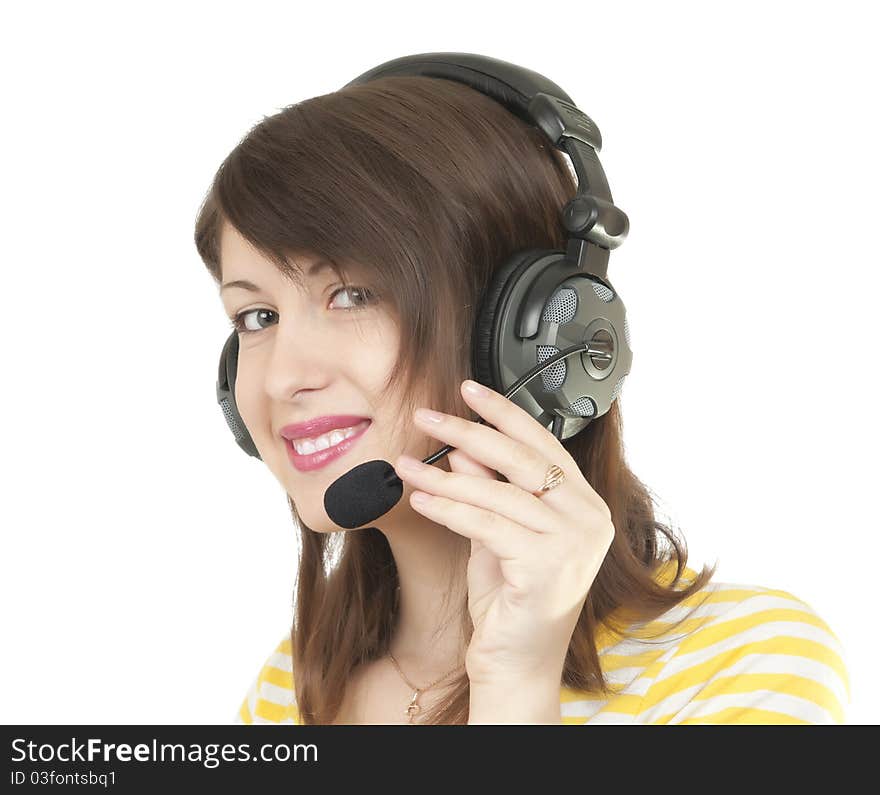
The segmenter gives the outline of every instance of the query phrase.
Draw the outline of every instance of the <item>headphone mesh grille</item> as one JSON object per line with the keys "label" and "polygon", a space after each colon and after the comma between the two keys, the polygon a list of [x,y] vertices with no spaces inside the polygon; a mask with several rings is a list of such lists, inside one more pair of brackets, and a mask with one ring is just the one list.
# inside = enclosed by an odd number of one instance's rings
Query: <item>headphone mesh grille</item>
{"label": "headphone mesh grille", "polygon": [[[550,392],[554,391],[561,387],[565,381],[567,370],[566,365],[566,361],[563,359],[550,366],[540,374],[543,385],[545,391]],[[537,345],[537,363],[542,363],[554,355],[559,353],[560,349],[554,346],[542,345]]]}
{"label": "headphone mesh grille", "polygon": [[624,333],[627,346],[631,348],[630,335],[628,323],[628,318],[625,314],[624,319]]}
{"label": "headphone mesh grille", "polygon": [[578,415],[585,417],[593,416],[596,411],[595,405],[591,398],[587,396],[584,396],[579,398],[571,404],[571,410]]}
{"label": "headphone mesh grille", "polygon": [[612,403],[617,397],[623,385],[626,376],[623,376],[616,384],[612,393],[611,398]]}
{"label": "headphone mesh grille", "polygon": [[227,424],[234,435],[237,441],[243,439],[244,435],[240,426],[234,416],[231,408],[229,398],[222,400],[220,404]]}
{"label": "headphone mesh grille", "polygon": [[556,291],[545,306],[542,315],[542,321],[555,323],[559,324],[569,322],[574,316],[577,310],[578,303],[577,296],[577,292],[571,288],[563,287]]}
{"label": "headphone mesh grille", "polygon": [[593,289],[599,298],[606,303],[611,301],[614,297],[614,292],[601,283],[591,280]]}

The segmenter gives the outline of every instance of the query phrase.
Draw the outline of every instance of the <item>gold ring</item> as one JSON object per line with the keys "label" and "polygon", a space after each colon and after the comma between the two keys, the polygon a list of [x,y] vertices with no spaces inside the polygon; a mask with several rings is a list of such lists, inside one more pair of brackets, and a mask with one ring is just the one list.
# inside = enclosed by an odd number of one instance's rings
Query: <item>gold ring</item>
{"label": "gold ring", "polygon": [[556,487],[565,480],[566,475],[560,467],[552,463],[548,468],[546,472],[543,484],[538,490],[532,492],[533,496],[540,498],[546,492]]}

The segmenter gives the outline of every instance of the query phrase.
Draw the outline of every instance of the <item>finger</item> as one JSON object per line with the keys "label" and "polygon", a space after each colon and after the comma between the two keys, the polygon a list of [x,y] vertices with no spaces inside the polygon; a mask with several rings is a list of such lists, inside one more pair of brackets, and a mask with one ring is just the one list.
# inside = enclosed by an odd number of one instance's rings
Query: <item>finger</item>
{"label": "finger", "polygon": [[456,449],[447,454],[450,464],[450,471],[457,472],[487,479],[498,480],[499,477],[497,472],[485,466],[476,460],[463,450]]}
{"label": "finger", "polygon": [[[410,498],[410,502],[413,508],[433,521],[443,524],[456,533],[480,542],[486,547],[500,560],[532,561],[538,559],[537,542],[539,535],[504,516],[482,508],[437,495],[429,495],[419,491],[414,491]],[[420,503],[413,499],[420,494],[425,494],[427,501]]]}
{"label": "finger", "polygon": [[[464,451],[456,449],[447,454],[451,471],[489,480],[497,480],[499,477],[498,473],[484,466],[475,460]],[[471,538],[471,557],[477,554],[484,546],[480,539]],[[497,561],[494,565],[497,567]]]}
{"label": "finger", "polygon": [[560,513],[540,499],[514,484],[458,472],[447,472],[407,456],[402,456],[397,459],[395,470],[402,481],[417,489],[502,516],[526,528],[531,532],[557,532],[561,529],[562,519]]}
{"label": "finger", "polygon": [[[534,447],[509,436],[505,432],[459,417],[439,412],[432,412],[441,419],[434,421],[424,419],[421,408],[414,414],[414,421],[426,433],[463,451],[477,462],[504,475],[508,482],[531,494],[542,486],[550,463],[557,463],[569,478],[573,478],[580,475],[578,468],[561,446],[564,454],[547,458]],[[552,504],[559,506],[560,490],[568,491],[563,484],[554,491]],[[541,426],[529,417],[530,424],[542,432]],[[523,424],[521,418],[512,424]]]}
{"label": "finger", "polygon": [[505,396],[481,384],[476,384],[486,393],[478,395],[471,392],[465,387],[477,383],[466,379],[461,385],[460,392],[471,409],[488,424],[502,434],[519,443],[536,451],[548,461],[562,466],[561,457],[571,463],[575,463],[568,452],[549,429],[545,427],[520,406]]}
{"label": "finger", "polygon": [[[462,450],[456,449],[447,454],[450,466],[450,471],[468,475],[489,480],[498,480],[498,473],[482,465]],[[471,538],[471,557],[474,557],[484,546],[480,539]],[[497,562],[493,564],[497,568]]]}

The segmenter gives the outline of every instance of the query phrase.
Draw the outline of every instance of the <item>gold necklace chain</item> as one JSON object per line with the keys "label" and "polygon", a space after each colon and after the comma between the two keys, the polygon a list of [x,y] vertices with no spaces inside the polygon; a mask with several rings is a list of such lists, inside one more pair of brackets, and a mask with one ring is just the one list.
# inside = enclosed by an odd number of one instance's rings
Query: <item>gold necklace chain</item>
{"label": "gold necklace chain", "polygon": [[[408,724],[415,724],[414,717],[421,711],[422,707],[417,703],[419,698],[422,693],[430,689],[452,673],[460,669],[466,667],[462,664],[452,669],[430,684],[424,687],[419,688],[412,684],[402,671],[394,655],[389,651],[388,653],[396,669],[406,684],[414,691],[411,700],[404,713],[409,717]],[[396,613],[399,606],[400,586],[395,587],[395,604],[394,609]]]}
{"label": "gold necklace chain", "polygon": [[464,665],[460,665],[452,669],[427,686],[419,688],[412,684],[405,675],[391,652],[389,650],[389,656],[400,675],[408,686],[414,691],[411,700],[404,713],[409,717],[408,724],[415,724],[414,718],[422,709],[417,701],[421,694],[434,686],[452,673],[464,667]]}

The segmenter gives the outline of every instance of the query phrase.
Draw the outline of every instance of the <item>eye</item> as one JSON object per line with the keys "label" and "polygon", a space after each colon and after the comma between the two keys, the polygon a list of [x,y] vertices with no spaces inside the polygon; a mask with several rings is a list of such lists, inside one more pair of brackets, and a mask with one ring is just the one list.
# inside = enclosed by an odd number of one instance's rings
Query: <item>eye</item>
{"label": "eye", "polygon": [[[243,311],[229,319],[233,329],[240,334],[249,334],[260,330],[265,327],[255,328],[246,328],[246,317],[258,312],[257,317],[264,319],[266,315],[277,316],[274,311],[262,308],[256,308]],[[361,306],[343,306],[342,311],[357,311],[379,299],[369,290],[363,287],[343,287],[334,291],[330,297],[332,302],[336,295],[343,293],[354,294],[358,296],[358,300],[363,302]]]}
{"label": "eye", "polygon": [[234,316],[230,321],[233,329],[241,335],[252,333],[260,329],[245,328],[245,318],[254,313],[262,313],[261,316],[266,314],[275,315],[275,313],[271,310],[259,308],[244,311]]}
{"label": "eye", "polygon": [[356,294],[363,302],[363,306],[347,307],[343,307],[343,309],[349,310],[362,308],[367,305],[374,302],[376,298],[373,293],[364,287],[358,287],[343,287],[336,290],[331,294],[331,300],[338,294],[343,293]]}

